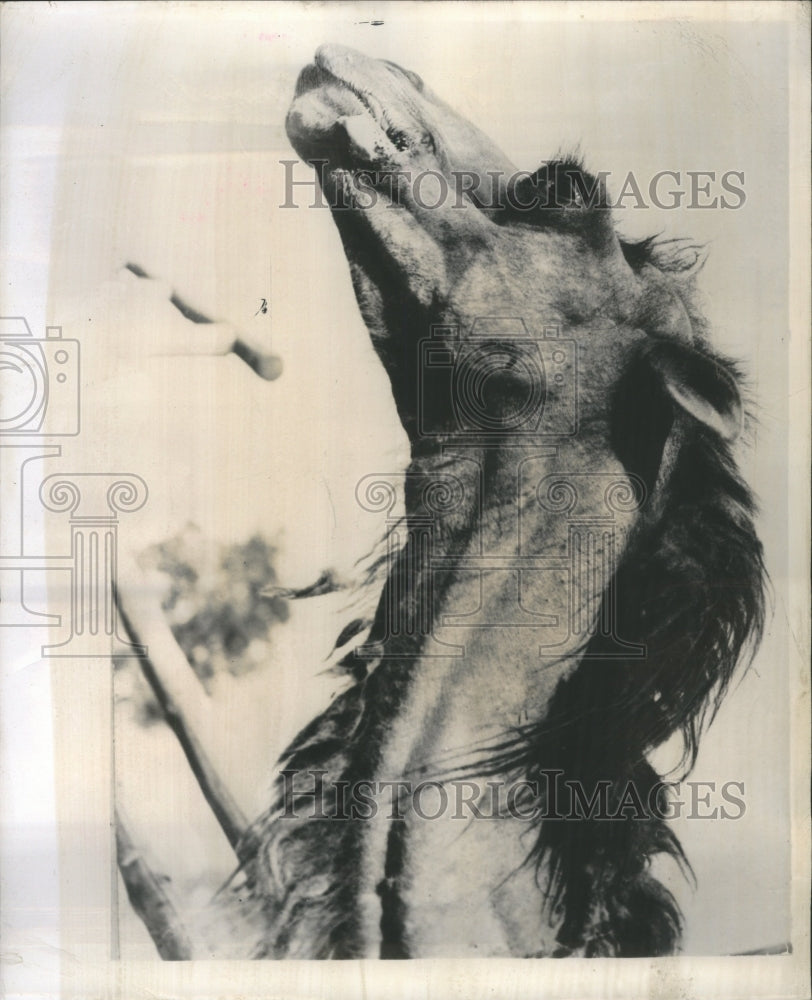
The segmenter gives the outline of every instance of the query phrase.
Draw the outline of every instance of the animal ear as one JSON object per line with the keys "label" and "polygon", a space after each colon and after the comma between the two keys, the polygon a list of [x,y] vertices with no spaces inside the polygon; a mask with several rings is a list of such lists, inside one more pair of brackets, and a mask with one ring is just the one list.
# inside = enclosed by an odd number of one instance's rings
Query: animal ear
{"label": "animal ear", "polygon": [[649,358],[653,368],[661,376],[665,388],[675,403],[684,411],[726,440],[733,440],[740,434],[743,423],[743,405],[734,375],[723,362],[684,344],[655,339],[651,344]]}

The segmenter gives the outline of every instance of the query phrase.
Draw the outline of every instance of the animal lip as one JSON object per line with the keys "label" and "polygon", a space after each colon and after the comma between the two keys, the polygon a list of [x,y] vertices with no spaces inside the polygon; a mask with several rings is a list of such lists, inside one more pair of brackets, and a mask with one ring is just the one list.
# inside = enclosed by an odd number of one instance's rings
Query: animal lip
{"label": "animal lip", "polygon": [[366,69],[367,75],[374,75],[371,71],[377,62],[351,49],[335,45],[322,45],[316,52],[313,65],[333,82],[339,83],[351,91],[368,107],[372,110],[370,106],[371,96],[369,92],[358,86],[353,77],[363,76]]}
{"label": "animal lip", "polygon": [[349,97],[357,99],[359,113],[369,108],[363,94],[346,81],[336,76],[327,69],[322,67],[315,63],[311,63],[302,70],[297,80],[295,91],[295,99],[305,98],[319,91],[323,91],[335,101],[345,99]]}
{"label": "animal lip", "polygon": [[383,117],[383,110],[380,104],[371,93],[357,86],[354,82],[335,72],[334,68],[325,64],[324,60],[317,52],[316,61],[305,67],[301,72],[296,85],[295,95],[297,98],[320,88],[330,88],[334,91],[342,89],[355,97],[362,106],[358,111],[365,110],[370,113],[375,120],[380,123]]}
{"label": "animal lip", "polygon": [[[391,162],[410,149],[420,145],[434,147],[423,135],[413,136],[413,123],[408,119],[394,122],[375,93],[379,88],[386,92],[391,85],[391,69],[387,67],[382,76],[383,64],[341,46],[327,45],[317,51],[314,62],[303,69],[297,81],[294,106],[289,121],[289,134],[312,150],[328,151],[344,160],[343,152],[350,152],[350,167],[377,167]],[[404,75],[397,85],[416,87],[412,80]]]}

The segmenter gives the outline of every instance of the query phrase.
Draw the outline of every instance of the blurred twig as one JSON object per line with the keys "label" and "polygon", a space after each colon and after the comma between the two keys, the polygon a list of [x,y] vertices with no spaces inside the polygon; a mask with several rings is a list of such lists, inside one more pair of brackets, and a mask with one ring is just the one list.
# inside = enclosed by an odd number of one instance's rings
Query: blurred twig
{"label": "blurred twig", "polygon": [[216,770],[200,736],[202,726],[195,726],[192,721],[205,694],[183,652],[177,644],[158,604],[147,608],[142,601],[128,593],[124,595],[120,586],[116,598],[122,622],[133,640],[149,648],[149,655],[140,659],[140,666],[160,705],[167,723],[176,736],[205,798],[233,849],[241,858],[241,843],[248,824],[247,819]]}
{"label": "blurred twig", "polygon": [[161,957],[165,960],[189,960],[193,958],[192,943],[160,878],[150,867],[135,846],[121,813],[118,808],[115,815],[116,829],[117,861],[131,905],[146,927]]}

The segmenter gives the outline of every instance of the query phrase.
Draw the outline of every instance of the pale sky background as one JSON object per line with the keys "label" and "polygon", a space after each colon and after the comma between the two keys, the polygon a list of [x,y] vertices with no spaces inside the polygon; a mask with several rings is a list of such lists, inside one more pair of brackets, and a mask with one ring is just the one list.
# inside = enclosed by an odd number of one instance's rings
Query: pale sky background
{"label": "pale sky background", "polygon": [[[356,506],[353,487],[362,475],[401,468],[405,441],[353,298],[341,245],[327,210],[282,210],[282,159],[295,157],[283,132],[297,73],[323,40],[348,44],[419,72],[431,88],[495,139],[521,168],[532,169],[561,150],[580,149],[587,167],[622,180],[631,169],[644,183],[660,170],[689,171],[744,171],[747,202],[738,211],[627,209],[616,214],[624,235],[690,236],[711,246],[701,282],[718,345],[744,360],[761,408],[755,448],[744,467],[763,504],[761,527],[774,587],[775,613],[756,665],[729,698],[703,745],[693,779],[745,782],[746,815],[736,822],[682,821],[675,825],[697,874],[698,891],[682,890],[687,954],[722,954],[779,944],[789,938],[789,728],[786,618],[788,282],[787,36],[780,24],[594,22],[540,7],[489,5],[252,6],[21,5],[4,9],[2,238],[5,249],[1,315],[25,315],[37,336],[51,323],[82,342],[82,434],[41,470],[134,472],[147,480],[151,499],[141,513],[121,517],[121,545],[131,549],[166,538],[191,520],[213,537],[238,541],[258,530],[279,541],[282,581],[310,583],[326,565],[348,572],[383,527]],[[276,631],[275,663],[244,681],[218,689],[220,762],[249,814],[266,803],[276,753],[333,691],[334,682],[315,678],[344,619],[336,600],[296,606],[289,625]],[[161,860],[179,883],[191,882],[205,866],[228,871],[228,849],[200,831],[206,818],[170,738],[155,736],[136,744],[122,733],[119,755],[126,805],[142,835],[164,845]],[[237,324],[282,355],[286,372],[276,383],[263,383],[236,359],[151,359],[144,356],[161,329],[137,319],[132,286],[115,279],[125,261],[135,261],[205,313]],[[11,816],[46,851],[45,818],[53,802],[46,776],[12,797]],[[47,756],[48,664],[33,664],[20,652],[25,669],[12,693],[41,723]],[[131,925],[122,953],[149,956],[151,947]],[[269,315],[256,314],[263,297],[272,300]]]}

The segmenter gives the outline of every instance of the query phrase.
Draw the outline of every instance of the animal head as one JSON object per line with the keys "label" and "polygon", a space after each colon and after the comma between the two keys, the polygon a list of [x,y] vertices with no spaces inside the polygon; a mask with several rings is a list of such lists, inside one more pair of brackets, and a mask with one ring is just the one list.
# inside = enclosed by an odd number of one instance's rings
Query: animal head
{"label": "animal head", "polygon": [[[705,346],[701,320],[691,306],[689,262],[697,258],[690,246],[675,254],[666,268],[646,246],[628,246],[617,236],[603,186],[572,159],[545,163],[534,173],[520,172],[489,138],[436,97],[415,73],[339,46],[326,44],[300,76],[287,121],[288,134],[299,155],[314,163],[344,245],[359,305],[374,345],[388,371],[400,417],[414,444],[424,431],[455,431],[455,416],[450,395],[433,397],[430,413],[420,412],[421,360],[418,345],[431,329],[445,326],[459,332],[450,347],[457,353],[478,334],[477,321],[484,317],[521,318],[531,340],[541,338],[545,328],[562,328],[588,358],[580,388],[581,424],[607,423],[612,413],[609,395],[636,359],[633,374],[646,390],[657,384],[681,410],[727,440],[739,434],[742,410],[734,376]],[[490,361],[481,372],[482,403],[498,419],[529,393],[526,366]],[[548,408],[554,408],[559,387],[550,378],[542,388]],[[498,355],[500,331],[491,342]]]}
{"label": "animal head", "polygon": [[[643,482],[648,500],[629,523],[631,540],[617,583],[628,587],[626,636],[669,650],[641,686],[659,705],[641,727],[639,743],[648,748],[682,728],[689,758],[696,754],[698,719],[724,688],[747,638],[758,633],[763,615],[761,550],[752,524],[753,500],[738,476],[729,447],[742,428],[743,410],[738,369],[712,351],[693,287],[703,259],[700,249],[683,241],[627,243],[617,235],[603,186],[573,159],[545,163],[534,173],[520,172],[488,137],[446,105],[412,72],[340,46],[326,44],[300,75],[287,121],[288,135],[301,156],[314,162],[344,246],[361,312],[391,381],[398,411],[416,452],[440,448],[460,428],[453,383],[426,398],[420,342],[432,327],[456,331],[448,345],[457,363],[474,349],[483,366],[472,378],[476,399],[510,438],[515,402],[529,399],[528,366],[506,349],[500,326],[520,318],[529,341],[541,342],[551,326],[574,343],[578,361],[578,434],[560,444],[563,463],[598,471],[620,469]],[[556,413],[556,394],[566,392],[547,369],[543,377],[544,413]],[[481,339],[482,317],[489,317],[488,336]]]}
{"label": "animal head", "polygon": [[[641,753],[682,729],[689,760],[695,756],[700,718],[717,702],[748,639],[758,636],[763,616],[763,565],[753,523],[754,501],[738,476],[729,446],[742,429],[743,409],[737,367],[711,351],[693,282],[702,262],[701,250],[684,241],[627,243],[617,235],[603,186],[574,160],[547,161],[534,173],[520,172],[491,140],[432,93],[415,73],[340,46],[324,45],[300,75],[286,126],[298,154],[314,163],[343,242],[361,312],[391,381],[398,411],[416,452],[440,448],[460,427],[453,386],[421,400],[424,360],[418,348],[432,327],[456,331],[448,345],[457,362],[473,344],[484,362],[475,394],[509,438],[513,401],[528,399],[528,366],[506,352],[500,324],[520,318],[531,343],[553,326],[574,343],[578,359],[579,433],[561,446],[565,461],[597,470],[621,468],[644,484],[648,499],[629,530],[630,542],[617,576],[627,638],[647,642],[657,652],[644,682],[626,679],[648,707],[635,743]],[[556,394],[566,392],[546,370],[542,388],[546,413],[556,412]],[[477,340],[483,316],[489,318],[489,337]],[[504,360],[489,365],[488,351]],[[622,676],[620,664],[608,676]]]}

